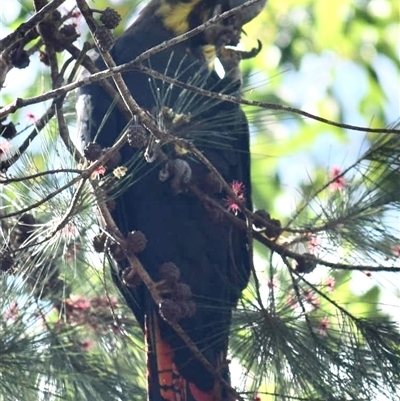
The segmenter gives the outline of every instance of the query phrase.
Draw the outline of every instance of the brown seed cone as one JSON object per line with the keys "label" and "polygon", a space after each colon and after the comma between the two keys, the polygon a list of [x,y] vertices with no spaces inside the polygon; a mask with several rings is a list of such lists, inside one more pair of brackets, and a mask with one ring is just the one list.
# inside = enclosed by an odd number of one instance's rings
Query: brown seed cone
{"label": "brown seed cone", "polygon": [[14,138],[16,136],[17,132],[17,131],[13,122],[9,122],[8,124],[1,124],[0,127],[0,136],[5,139],[9,140]]}
{"label": "brown seed cone", "polygon": [[168,321],[175,322],[179,320],[182,316],[182,310],[180,306],[177,302],[174,301],[169,299],[164,299],[159,305],[159,311],[162,318]]}
{"label": "brown seed cone", "polygon": [[27,52],[18,46],[18,47],[12,50],[10,54],[10,61],[13,66],[19,69],[23,69],[29,66],[30,62],[29,56]]}
{"label": "brown seed cone", "polygon": [[72,42],[76,40],[80,35],[78,34],[76,30],[76,26],[72,24],[67,24],[62,27],[61,28],[59,32],[68,40],[69,40]]}
{"label": "brown seed cone", "polygon": [[161,280],[165,280],[167,282],[175,282],[179,281],[180,277],[180,270],[175,264],[171,262],[169,262],[162,264],[159,268],[159,275]]}
{"label": "brown seed cone", "polygon": [[310,253],[305,253],[296,257],[296,259],[297,264],[296,265],[296,271],[300,273],[304,273],[305,274],[310,273],[316,268],[317,264],[315,259],[316,259],[314,255]]}
{"label": "brown seed cone", "polygon": [[177,283],[174,289],[173,296],[174,299],[178,301],[189,301],[192,295],[191,291],[190,286],[184,283]]}
{"label": "brown seed cone", "polygon": [[196,303],[193,301],[188,301],[184,302],[179,302],[179,304],[181,311],[181,318],[189,318],[195,315],[196,311]]}
{"label": "brown seed cone", "polygon": [[148,134],[145,128],[141,125],[137,124],[132,124],[128,129],[127,138],[128,136],[128,143],[131,147],[136,148],[142,148],[146,146],[148,142]]}
{"label": "brown seed cone", "polygon": [[119,24],[121,20],[121,17],[119,13],[113,9],[109,7],[107,7],[102,13],[100,20],[108,29],[115,29]]}
{"label": "brown seed cone", "polygon": [[104,248],[105,244],[106,236],[103,232],[102,234],[98,235],[93,238],[93,246],[95,250],[97,253],[101,253],[104,252]]}
{"label": "brown seed cone", "polygon": [[87,145],[84,149],[83,153],[87,160],[91,161],[95,161],[99,159],[101,157],[102,153],[102,149],[100,145],[96,143],[92,142],[91,142],[87,144]]}
{"label": "brown seed cone", "polygon": [[147,242],[147,240],[144,234],[140,231],[133,231],[129,233],[128,234],[126,240],[126,247],[129,254],[131,252],[135,254],[139,253],[145,250]]}
{"label": "brown seed cone", "polygon": [[98,47],[102,52],[107,52],[111,50],[115,42],[115,40],[111,31],[105,26],[99,26],[96,30],[94,34],[95,39]]}

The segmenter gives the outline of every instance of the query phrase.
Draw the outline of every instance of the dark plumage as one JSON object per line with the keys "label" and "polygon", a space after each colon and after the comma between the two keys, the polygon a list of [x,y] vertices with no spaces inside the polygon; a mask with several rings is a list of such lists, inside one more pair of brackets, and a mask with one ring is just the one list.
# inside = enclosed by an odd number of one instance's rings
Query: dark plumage
{"label": "dark plumage", "polygon": [[[177,281],[190,286],[191,301],[176,300],[167,293],[164,309],[178,317],[186,316],[178,321],[207,359],[228,380],[226,358],[231,312],[248,281],[249,265],[246,235],[209,210],[191,193],[173,188],[172,179],[160,180],[161,164],[144,162],[144,148],[135,149],[126,144],[122,150],[122,163],[129,167],[129,174],[121,182],[112,215],[123,234],[136,230],[142,231],[147,240],[146,248],[137,256],[154,281],[160,278],[160,266],[170,262],[178,267]],[[247,207],[251,205],[250,196],[249,135],[245,115],[237,105],[211,100],[156,80],[135,70],[123,75],[130,92],[139,105],[153,115],[159,127],[172,129],[172,134],[190,139],[216,167],[228,183],[235,181],[243,183]],[[124,285],[120,278],[128,263],[123,260],[118,262],[121,275],[113,278],[139,322],[145,330],[149,347],[149,392],[151,401],[169,400],[196,401],[227,400],[226,393],[215,378],[192,353],[163,319],[143,284],[133,287]],[[212,16],[216,3],[209,0],[186,2],[157,0],[151,2],[142,12],[137,20],[116,42],[111,53],[117,65],[131,61],[143,52],[203,22]],[[151,57],[143,63],[162,73],[210,90],[236,94],[241,83],[222,78],[208,68],[209,61],[204,58],[204,45],[210,45],[202,34]],[[111,147],[128,123],[99,85],[93,84],[79,90],[77,106],[79,135],[82,145],[92,140],[104,147]],[[186,161],[191,169],[191,181],[226,208],[226,195],[215,180],[210,179],[209,170],[189,154],[181,154],[169,143],[161,148],[173,160],[178,158]],[[105,68],[96,52],[92,56],[99,68]],[[174,375],[183,377],[180,385],[172,383]],[[183,114],[187,120],[180,123],[178,114]],[[164,368],[167,372],[157,374]]]}

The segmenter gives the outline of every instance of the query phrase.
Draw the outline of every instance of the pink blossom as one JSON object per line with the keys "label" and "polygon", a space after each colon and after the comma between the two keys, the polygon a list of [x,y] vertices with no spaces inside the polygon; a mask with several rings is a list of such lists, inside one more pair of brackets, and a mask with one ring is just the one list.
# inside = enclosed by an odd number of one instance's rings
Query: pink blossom
{"label": "pink blossom", "polygon": [[91,307],[90,302],[85,297],[78,295],[72,295],[71,298],[66,301],[67,306],[68,306],[72,309],[85,310]]}
{"label": "pink blossom", "polygon": [[93,308],[104,307],[111,307],[116,308],[117,306],[117,298],[115,297],[109,297],[111,298],[105,297],[93,297],[90,301],[90,303]]}
{"label": "pink blossom", "polygon": [[12,148],[12,145],[10,141],[6,140],[0,142],[0,156],[4,154],[5,154],[9,153]]}
{"label": "pink blossom", "polygon": [[81,13],[78,11],[74,11],[71,13],[71,17],[74,18],[79,18],[81,17]]}
{"label": "pink blossom", "polygon": [[63,235],[67,237],[71,236],[75,236],[77,233],[77,231],[75,225],[72,223],[67,223],[62,229],[61,231]]}
{"label": "pink blossom", "polygon": [[78,30],[82,28],[83,19],[81,14],[77,9],[70,14],[71,15],[71,19],[72,25],[78,29]]}
{"label": "pink blossom", "polygon": [[99,166],[98,168],[94,170],[91,176],[92,179],[98,179],[106,173],[106,168],[103,166]]}
{"label": "pink blossom", "polygon": [[321,321],[320,324],[319,329],[318,331],[320,335],[325,336],[327,335],[327,332],[330,326],[329,318],[328,317],[324,317]]}
{"label": "pink blossom", "polygon": [[400,257],[400,245],[396,245],[392,247],[392,250],[395,257]]}
{"label": "pink blossom", "polygon": [[239,206],[234,200],[230,199],[225,199],[228,210],[236,215],[237,215],[240,210],[240,208]]}
{"label": "pink blossom", "polygon": [[85,339],[87,340],[85,340],[80,344],[82,349],[85,351],[89,351],[94,345],[94,342],[91,340]]}
{"label": "pink blossom", "polygon": [[243,193],[245,188],[243,183],[242,183],[238,181],[233,181],[231,184],[231,188],[232,190],[239,199],[243,199]]}
{"label": "pink blossom", "polygon": [[332,293],[335,287],[335,278],[333,277],[328,277],[325,281],[324,285],[325,285],[327,291]]}
{"label": "pink blossom", "polygon": [[333,191],[341,191],[344,189],[345,183],[344,177],[341,175],[342,173],[341,169],[338,167],[333,167],[331,171],[331,178],[332,182],[330,185],[330,189]]}
{"label": "pink blossom", "polygon": [[33,113],[29,112],[27,114],[28,121],[29,120],[34,123],[38,120],[36,116]]}
{"label": "pink blossom", "polygon": [[8,309],[4,314],[3,316],[5,320],[9,320],[16,321],[16,318],[17,320],[19,314],[19,310],[18,305],[16,301],[12,301]]}
{"label": "pink blossom", "polygon": [[292,309],[296,309],[298,306],[298,302],[296,297],[292,295],[289,295],[286,301],[288,306]]}
{"label": "pink blossom", "polygon": [[[238,181],[233,181],[230,186],[237,199],[242,202],[244,202],[245,201],[244,190],[245,189],[244,184]],[[240,210],[240,207],[236,200],[229,197],[225,200],[225,201],[229,211],[233,212],[236,216]]]}
{"label": "pink blossom", "polygon": [[309,290],[304,291],[304,297],[307,303],[308,302],[313,308],[314,309],[318,309],[320,305],[320,301],[319,299],[315,293],[308,289]]}

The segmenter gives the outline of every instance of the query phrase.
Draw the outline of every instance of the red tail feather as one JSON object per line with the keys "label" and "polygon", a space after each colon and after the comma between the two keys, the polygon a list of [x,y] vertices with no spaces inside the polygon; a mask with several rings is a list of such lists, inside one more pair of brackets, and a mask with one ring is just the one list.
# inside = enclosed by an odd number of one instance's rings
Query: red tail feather
{"label": "red tail feather", "polygon": [[218,390],[219,386],[217,383],[212,393],[199,390],[195,383],[187,381],[180,373],[174,361],[174,351],[170,345],[162,339],[158,322],[158,316],[154,313],[153,317],[146,320],[146,337],[148,356],[148,372],[149,394],[149,401],[222,401],[220,391]]}

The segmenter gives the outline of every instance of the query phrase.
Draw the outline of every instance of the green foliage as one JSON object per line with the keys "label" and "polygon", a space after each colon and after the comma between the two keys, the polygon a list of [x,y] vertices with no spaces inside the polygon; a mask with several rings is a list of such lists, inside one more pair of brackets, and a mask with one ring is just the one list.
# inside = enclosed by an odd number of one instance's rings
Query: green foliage
{"label": "green foliage", "polygon": [[[72,325],[60,318],[55,311],[49,313],[50,303],[37,302],[27,286],[13,280],[2,278],[0,282],[1,290],[0,350],[1,355],[0,374],[2,378],[0,386],[0,399],[5,401],[12,400],[32,400],[39,399],[91,400],[95,398],[101,400],[119,400],[122,394],[132,393],[144,398],[142,391],[143,382],[135,365],[121,359],[128,348],[133,356],[138,352],[121,335],[104,332],[91,337],[87,331],[88,327],[83,320]],[[120,379],[125,375],[133,375],[129,382]]]}
{"label": "green foliage", "polygon": [[[374,400],[378,393],[390,401],[398,399],[400,344],[398,328],[393,322],[398,312],[399,292],[391,283],[398,281],[400,235],[398,226],[400,202],[400,143],[398,134],[362,134],[312,121],[288,112],[245,107],[252,130],[252,189],[255,206],[280,219],[285,231],[275,242],[291,252],[312,253],[320,262],[311,274],[303,274],[296,270],[298,260],[256,244],[255,272],[233,320],[231,350],[235,367],[231,375],[243,379],[232,383],[250,400],[257,390],[262,401],[290,399],[315,400]],[[106,257],[95,255],[92,249],[93,237],[101,231],[93,218],[94,197],[88,185],[84,186],[80,203],[69,216],[61,230],[53,230],[66,214],[79,188],[78,182],[29,212],[34,218],[27,226],[35,235],[21,240],[25,225],[18,215],[5,219],[5,215],[28,207],[76,177],[76,166],[58,137],[59,127],[53,121],[8,173],[6,179],[24,177],[52,169],[71,169],[65,173],[47,174],[17,182],[2,183],[0,262],[3,271],[10,238],[24,249],[13,254],[13,267],[0,275],[0,401],[145,399],[145,364],[141,331],[120,299],[116,305]],[[393,88],[398,88],[400,63],[396,52],[400,5],[394,0],[325,1],[297,0],[271,1],[261,15],[246,28],[245,49],[253,47],[258,37],[264,45],[259,57],[242,62],[245,98],[298,107],[333,120],[362,126],[379,127],[389,126],[398,118]],[[16,100],[42,94],[50,88],[49,68],[32,60],[28,69],[10,72],[9,76],[22,78],[17,84],[6,80],[1,95],[2,107]],[[42,105],[18,110],[7,118],[16,124],[18,133],[12,144],[17,148],[34,126],[27,113],[40,117],[46,108]],[[20,14],[5,27],[11,32],[32,15],[31,1],[15,2]],[[136,3],[125,0],[114,6],[124,18],[115,33],[119,35],[136,10]],[[79,16],[78,28],[86,38],[86,26]],[[110,3],[102,0],[95,3],[97,9],[108,7]],[[69,108],[70,130],[74,129],[74,112]]]}

